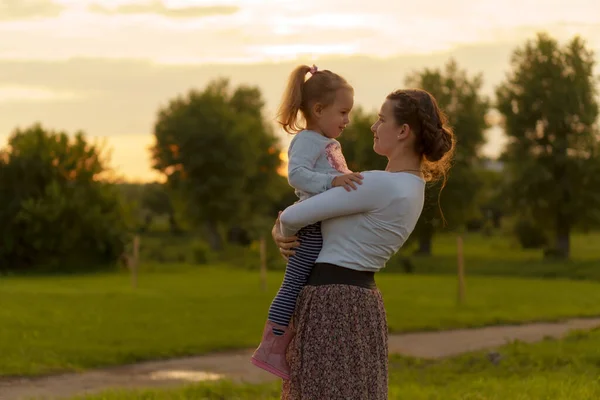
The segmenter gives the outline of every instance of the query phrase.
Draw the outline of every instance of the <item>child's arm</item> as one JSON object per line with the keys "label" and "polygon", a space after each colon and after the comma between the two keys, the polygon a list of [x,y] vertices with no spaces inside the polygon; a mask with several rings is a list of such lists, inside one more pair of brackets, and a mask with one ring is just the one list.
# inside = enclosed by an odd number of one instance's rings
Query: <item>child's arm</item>
{"label": "child's arm", "polygon": [[333,180],[337,175],[317,172],[314,169],[317,160],[323,149],[319,144],[308,137],[298,136],[289,150],[288,173],[288,181],[291,186],[304,192],[314,194],[323,192],[331,188]]}
{"label": "child's arm", "polygon": [[389,201],[389,196],[385,196],[385,192],[388,188],[386,182],[374,176],[365,176],[361,187],[349,193],[344,193],[342,188],[334,188],[288,207],[284,211],[280,216],[281,230],[284,236],[294,236],[298,230],[305,226],[324,220],[342,216],[366,212],[382,207],[384,202]]}
{"label": "child's arm", "polygon": [[347,191],[356,190],[357,187],[356,184],[362,184],[362,180],[363,178],[362,174],[358,173],[348,173],[350,174],[339,175],[334,178],[332,182],[332,187],[344,187]]}
{"label": "child's arm", "polygon": [[289,153],[288,172],[288,181],[291,186],[304,192],[314,194],[321,193],[333,187],[342,186],[348,191],[352,189],[357,189],[355,183],[361,184],[362,176],[360,173],[351,173],[343,175],[323,173],[318,172],[314,170],[316,162],[321,153],[322,149],[318,144],[308,138],[298,137],[294,144],[291,148]]}

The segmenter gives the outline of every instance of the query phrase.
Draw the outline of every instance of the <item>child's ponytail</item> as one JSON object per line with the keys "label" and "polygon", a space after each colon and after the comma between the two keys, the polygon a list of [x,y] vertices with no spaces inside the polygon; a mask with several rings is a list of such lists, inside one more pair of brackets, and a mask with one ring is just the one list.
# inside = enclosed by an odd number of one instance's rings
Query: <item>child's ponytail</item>
{"label": "child's ponytail", "polygon": [[306,74],[311,71],[311,67],[304,65],[296,67],[290,75],[278,113],[278,122],[287,133],[293,134],[298,132],[303,129],[299,123],[298,119],[299,117],[298,113],[301,109],[303,105],[302,90],[305,80]]}

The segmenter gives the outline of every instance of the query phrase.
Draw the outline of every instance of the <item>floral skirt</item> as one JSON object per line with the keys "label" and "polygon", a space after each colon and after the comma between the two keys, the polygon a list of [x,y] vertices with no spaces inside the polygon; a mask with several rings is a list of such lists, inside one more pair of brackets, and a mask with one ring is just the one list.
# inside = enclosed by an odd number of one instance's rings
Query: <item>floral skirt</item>
{"label": "floral skirt", "polygon": [[379,291],[356,286],[333,284],[332,285],[306,286],[300,294],[292,322],[295,334],[287,350],[287,358],[291,369],[290,380],[283,383],[282,400],[334,400],[338,399],[377,400],[387,399],[388,359],[388,335],[386,315],[382,297]]}

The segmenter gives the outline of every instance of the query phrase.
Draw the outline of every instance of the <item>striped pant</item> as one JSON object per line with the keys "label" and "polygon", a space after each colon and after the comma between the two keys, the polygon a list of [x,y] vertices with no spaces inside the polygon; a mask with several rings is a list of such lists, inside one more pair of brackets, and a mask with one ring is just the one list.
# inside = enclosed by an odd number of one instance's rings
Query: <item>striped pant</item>
{"label": "striped pant", "polygon": [[288,326],[293,315],[298,297],[301,291],[307,282],[312,269],[321,250],[323,241],[321,231],[321,222],[316,223],[302,228],[297,235],[300,241],[300,246],[295,249],[295,255],[291,256],[288,261],[285,272],[283,282],[269,309],[268,320],[280,325]]}

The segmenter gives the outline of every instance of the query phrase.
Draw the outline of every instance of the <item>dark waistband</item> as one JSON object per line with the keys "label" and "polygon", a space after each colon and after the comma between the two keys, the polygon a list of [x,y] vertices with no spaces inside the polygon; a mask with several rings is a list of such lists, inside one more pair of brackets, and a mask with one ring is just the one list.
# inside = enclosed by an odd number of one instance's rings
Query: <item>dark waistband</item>
{"label": "dark waistband", "polygon": [[357,286],[369,289],[376,289],[376,285],[374,277],[375,273],[367,271],[359,271],[350,269],[327,263],[316,263],[312,269],[307,285],[317,286],[337,284]]}

